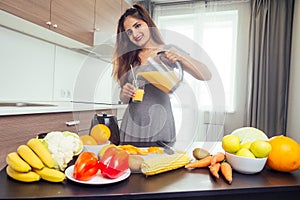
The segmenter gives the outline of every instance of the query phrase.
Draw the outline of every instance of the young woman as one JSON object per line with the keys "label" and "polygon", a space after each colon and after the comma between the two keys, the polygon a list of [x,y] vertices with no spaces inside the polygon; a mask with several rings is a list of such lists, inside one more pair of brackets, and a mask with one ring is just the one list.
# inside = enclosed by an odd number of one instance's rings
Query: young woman
{"label": "young woman", "polygon": [[135,94],[135,88],[132,83],[137,73],[145,71],[149,68],[148,58],[156,56],[159,51],[164,51],[163,57],[171,64],[177,61],[179,61],[183,67],[183,70],[189,73],[197,79],[202,80],[210,80],[211,74],[207,67],[202,63],[196,60],[184,52],[172,45],[165,45],[161,36],[154,22],[146,10],[140,4],[136,4],[131,8],[127,9],[124,14],[120,17],[118,25],[115,51],[113,76],[119,83],[121,87],[120,100],[124,103],[128,103],[121,125],[120,130],[121,142],[154,142],[159,141],[172,142],[176,142],[176,134],[174,120],[169,95],[159,89],[145,80],[145,91],[143,101],[139,102],[133,102],[132,98]]}

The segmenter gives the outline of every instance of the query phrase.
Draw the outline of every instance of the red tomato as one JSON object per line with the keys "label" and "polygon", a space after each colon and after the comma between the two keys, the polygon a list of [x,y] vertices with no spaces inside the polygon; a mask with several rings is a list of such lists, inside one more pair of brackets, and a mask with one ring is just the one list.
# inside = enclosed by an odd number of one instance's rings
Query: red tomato
{"label": "red tomato", "polygon": [[126,151],[119,149],[116,147],[109,147],[104,153],[99,162],[99,167],[103,176],[104,177],[112,179],[116,178],[122,175],[129,167],[129,162],[128,164],[129,157],[128,153]]}
{"label": "red tomato", "polygon": [[82,152],[78,157],[75,163],[73,174],[73,177],[77,180],[85,181],[89,180],[93,177],[95,176],[98,171],[98,159],[96,155],[94,153],[90,152]]}

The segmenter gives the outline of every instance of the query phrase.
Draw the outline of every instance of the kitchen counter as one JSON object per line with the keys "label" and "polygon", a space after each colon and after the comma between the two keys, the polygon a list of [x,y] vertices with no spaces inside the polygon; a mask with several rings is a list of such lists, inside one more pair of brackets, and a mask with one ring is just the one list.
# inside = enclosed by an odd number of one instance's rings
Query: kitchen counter
{"label": "kitchen counter", "polygon": [[107,104],[103,103],[103,104],[100,103],[96,104],[86,103],[64,102],[59,102],[55,101],[57,102],[29,102],[23,103],[18,102],[17,101],[16,106],[9,105],[13,103],[1,102],[0,101],[0,105],[1,103],[6,106],[0,106],[0,116],[17,115],[29,114],[52,113],[68,112],[79,111],[97,110],[108,109],[115,109],[124,108],[128,105],[120,104]]}
{"label": "kitchen counter", "polygon": [[[257,200],[276,199],[297,199],[300,194],[300,170],[289,173],[284,173],[276,172],[266,168],[259,174],[246,175],[234,172],[232,185],[227,184],[222,177],[216,180],[209,173],[208,169],[199,169],[189,170],[182,168],[176,170],[148,177],[139,173],[132,174],[126,179],[116,183],[105,185],[87,185],[77,183],[67,180],[63,183],[50,183],[45,181],[41,181],[33,183],[24,183],[13,180],[8,177],[3,168],[0,173],[0,199],[85,199],[89,200],[94,199],[191,199],[204,199],[208,200],[217,199],[253,199]],[[219,151],[221,144],[211,143],[206,143],[207,147],[211,147],[211,152]],[[189,153],[195,146],[202,147],[204,143],[195,143],[189,149]]]}

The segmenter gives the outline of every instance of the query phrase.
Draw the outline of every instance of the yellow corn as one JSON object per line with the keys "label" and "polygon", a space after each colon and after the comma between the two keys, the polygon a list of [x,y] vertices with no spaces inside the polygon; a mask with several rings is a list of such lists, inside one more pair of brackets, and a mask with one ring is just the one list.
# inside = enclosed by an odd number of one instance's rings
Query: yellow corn
{"label": "yellow corn", "polygon": [[172,170],[177,169],[184,166],[188,163],[189,163],[190,158],[189,157],[186,153],[181,154],[175,153],[177,154],[168,155],[164,155],[158,156],[151,158],[145,160],[141,165],[141,169],[142,173],[148,176],[157,174],[165,172]]}

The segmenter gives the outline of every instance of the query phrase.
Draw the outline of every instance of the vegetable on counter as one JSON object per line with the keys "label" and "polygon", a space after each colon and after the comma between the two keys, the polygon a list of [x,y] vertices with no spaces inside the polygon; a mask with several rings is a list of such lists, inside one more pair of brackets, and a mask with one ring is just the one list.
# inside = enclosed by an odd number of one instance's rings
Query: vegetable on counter
{"label": "vegetable on counter", "polygon": [[89,180],[94,177],[97,173],[99,169],[98,166],[98,158],[94,153],[90,152],[82,152],[78,157],[75,163],[73,174],[73,177],[77,180],[85,181]]}
{"label": "vegetable on counter", "polygon": [[129,154],[125,151],[114,146],[113,146],[106,149],[102,157],[100,158],[99,165],[100,170],[103,177],[112,179],[116,178],[120,176],[128,169],[129,169]]}
{"label": "vegetable on counter", "polygon": [[52,131],[54,132],[50,132],[42,139],[40,139],[48,149],[50,151],[51,155],[55,161],[54,168],[59,170],[64,171],[68,164],[73,158],[73,156],[79,155],[82,152],[83,148],[83,144],[78,135],[75,133],[70,132],[66,131],[62,132],[58,131]]}
{"label": "vegetable on counter", "polygon": [[163,155],[159,156],[150,158],[145,160],[141,165],[141,169],[142,173],[148,176],[151,175],[153,175],[180,168],[184,166],[188,163],[190,159],[188,155],[185,153],[181,154]]}
{"label": "vegetable on counter", "polygon": [[211,163],[212,157],[211,155],[209,156],[199,160],[193,161],[185,165],[185,168],[201,168],[208,167]]}

